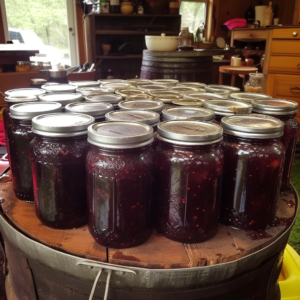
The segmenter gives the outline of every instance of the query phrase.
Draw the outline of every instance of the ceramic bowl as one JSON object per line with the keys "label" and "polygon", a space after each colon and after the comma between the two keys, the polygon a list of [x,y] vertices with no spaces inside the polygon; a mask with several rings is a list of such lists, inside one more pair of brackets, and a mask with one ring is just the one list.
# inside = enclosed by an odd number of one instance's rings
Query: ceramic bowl
{"label": "ceramic bowl", "polygon": [[179,42],[179,36],[165,36],[165,34],[160,35],[162,36],[152,36],[146,35],[145,38],[146,46],[148,50],[153,51],[163,51],[168,52],[177,51]]}

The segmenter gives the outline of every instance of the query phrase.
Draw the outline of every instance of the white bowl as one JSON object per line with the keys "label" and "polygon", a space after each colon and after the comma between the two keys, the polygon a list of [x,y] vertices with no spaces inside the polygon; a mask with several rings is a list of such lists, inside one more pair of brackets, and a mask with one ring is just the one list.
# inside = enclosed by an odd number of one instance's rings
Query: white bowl
{"label": "white bowl", "polygon": [[152,36],[146,35],[145,38],[146,46],[148,50],[153,51],[167,51],[165,52],[177,51],[179,42],[179,36],[165,36],[165,34],[160,35],[162,36]]}

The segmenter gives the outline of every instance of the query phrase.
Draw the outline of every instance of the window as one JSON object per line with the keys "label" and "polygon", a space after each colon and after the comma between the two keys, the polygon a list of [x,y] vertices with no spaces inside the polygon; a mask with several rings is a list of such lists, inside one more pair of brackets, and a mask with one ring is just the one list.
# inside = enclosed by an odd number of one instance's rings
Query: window
{"label": "window", "polygon": [[[69,33],[75,28],[74,24],[70,24],[70,16],[73,12],[69,7],[70,2],[71,4],[75,0],[57,0],[53,1],[39,0],[4,0],[5,2],[7,25],[8,23],[8,35],[11,40],[17,40],[23,44],[27,44],[34,47],[42,54],[47,56],[46,60],[53,62],[57,62],[68,65],[72,65],[71,60],[73,54],[69,52],[74,48],[72,39],[73,35]],[[77,64],[76,59],[72,59],[73,65]]]}
{"label": "window", "polygon": [[193,31],[195,34],[198,28],[203,22],[205,25],[206,21],[207,1],[181,1],[180,10],[180,14],[182,15],[181,26],[182,27],[189,27],[190,31]]}

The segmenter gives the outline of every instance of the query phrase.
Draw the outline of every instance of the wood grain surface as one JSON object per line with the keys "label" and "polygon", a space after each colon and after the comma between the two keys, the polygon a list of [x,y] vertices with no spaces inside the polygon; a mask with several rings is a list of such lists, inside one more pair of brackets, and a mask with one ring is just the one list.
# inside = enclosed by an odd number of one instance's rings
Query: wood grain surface
{"label": "wood grain surface", "polygon": [[225,262],[233,261],[239,258],[246,256],[267,246],[279,237],[287,228],[294,218],[296,209],[295,200],[295,196],[292,192],[281,195],[278,203],[277,216],[281,222],[279,225],[272,227],[260,232],[250,231],[243,231],[231,228],[221,224],[216,235],[208,241],[197,244],[184,244],[172,241],[160,235],[154,230],[152,235],[146,242],[139,246],[127,249],[107,249],[97,244],[94,240],[86,226],[71,230],[60,230],[48,228],[42,224],[36,216],[34,206],[35,205],[26,203],[16,198],[12,189],[12,183],[8,177],[0,182],[0,200],[2,210],[6,216],[16,228],[29,237],[45,245],[60,251],[81,257],[126,266],[131,266],[155,269],[182,268],[194,267],[219,264]]}

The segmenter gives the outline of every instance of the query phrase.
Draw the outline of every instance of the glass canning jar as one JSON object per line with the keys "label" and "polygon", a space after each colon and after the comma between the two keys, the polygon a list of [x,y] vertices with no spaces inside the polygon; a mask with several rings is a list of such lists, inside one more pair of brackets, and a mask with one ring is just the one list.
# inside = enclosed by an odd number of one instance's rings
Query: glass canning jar
{"label": "glass canning jar", "polygon": [[299,128],[299,124],[295,117],[298,111],[298,103],[293,101],[286,100],[280,99],[272,99],[268,100],[256,100],[252,101],[253,109],[254,113],[259,113],[271,116],[279,119],[284,122],[284,133],[281,140],[285,148],[285,159],[282,178],[282,183],[281,187],[283,191],[288,188],[290,184],[291,173],[295,152],[296,147]]}
{"label": "glass canning jar", "polygon": [[86,161],[89,211],[89,220],[88,224],[90,232],[97,242],[105,247],[122,248],[132,247],[142,243],[150,236],[152,231],[151,212],[151,194],[153,151],[151,145],[153,141],[153,130],[151,126],[141,123],[119,122],[104,122],[94,124],[88,128],[88,141],[91,145],[87,155]]}
{"label": "glass canning jar", "polygon": [[262,92],[263,82],[264,75],[261,73],[250,73],[249,76],[249,80],[245,83],[244,87],[244,91],[247,92],[260,93]]}
{"label": "glass canning jar", "polygon": [[65,106],[65,111],[71,113],[80,113],[89,115],[94,117],[95,118],[95,122],[98,122],[105,121],[105,114],[111,111],[113,111],[113,107],[112,104],[106,103],[91,103],[81,102],[79,103],[72,103]]}
{"label": "glass canning jar", "polygon": [[204,107],[210,109],[214,111],[216,116],[215,121],[218,124],[220,124],[223,117],[237,115],[247,114],[251,114],[252,110],[252,105],[248,103],[241,101],[226,99],[215,100],[208,100],[204,102]]}
{"label": "glass canning jar", "polygon": [[30,102],[26,103],[21,103],[10,106],[10,115],[13,120],[12,124],[8,132],[8,137],[10,156],[11,169],[13,177],[13,188],[15,193],[18,198],[27,202],[34,202],[32,172],[29,147],[31,141],[35,136],[32,130],[32,120],[36,115],[61,111],[61,105],[58,103],[48,103],[46,104],[38,102]]}
{"label": "glass canning jar", "polygon": [[83,100],[83,96],[81,94],[77,93],[65,93],[59,94],[54,93],[52,94],[47,94],[39,96],[39,100],[42,102],[56,102],[61,104],[64,112],[64,110],[66,105],[72,103],[81,102],[79,101]]}
{"label": "glass canning jar", "polygon": [[192,33],[190,32],[188,27],[182,27],[180,32],[179,35],[179,43],[178,47],[179,51],[190,51],[194,49],[194,46],[192,37]]}
{"label": "glass canning jar", "polygon": [[95,119],[93,117],[83,114],[75,114],[58,113],[54,114],[40,115],[32,119],[32,130],[36,137],[30,142],[35,204],[36,214],[43,224],[50,227],[60,229],[69,229],[78,227],[86,223],[88,217],[86,191],[86,181],[85,160],[89,145],[87,141],[87,127],[93,123]]}
{"label": "glass canning jar", "polygon": [[215,114],[213,110],[209,109],[194,107],[180,107],[176,108],[166,108],[162,111],[163,119],[164,121],[173,120],[195,120],[200,121],[213,122],[215,119]]}
{"label": "glass canning jar", "polygon": [[7,150],[10,157],[9,151],[8,132],[9,128],[10,129],[13,122],[13,120],[10,116],[10,107],[13,105],[18,103],[33,102],[39,100],[34,96],[23,96],[25,97],[19,96],[14,97],[8,96],[4,98],[6,100],[7,106],[3,112],[3,118],[5,133],[6,142]]}
{"label": "glass canning jar", "polygon": [[157,230],[164,236],[172,240],[184,243],[197,243],[209,239],[217,232],[218,222],[218,208],[220,196],[220,189],[223,159],[223,152],[220,143],[222,139],[223,130],[220,126],[212,123],[208,123],[193,121],[166,121],[158,124],[158,144],[155,153],[154,162],[154,194],[153,198],[154,206],[153,212]]}
{"label": "glass canning jar", "polygon": [[224,117],[221,122],[224,131],[224,139],[222,145],[224,153],[224,163],[222,179],[220,214],[219,218],[221,222],[229,226],[245,230],[262,230],[272,223],[275,217],[277,200],[279,193],[285,153],[284,147],[280,140],[283,133],[283,122],[275,118],[263,115],[254,115]]}
{"label": "glass canning jar", "polygon": [[132,110],[120,110],[118,111],[112,111],[106,114],[105,117],[106,121],[111,122],[118,122],[122,121],[133,122],[137,122],[145,124],[147,124],[153,127],[154,132],[158,131],[157,130],[157,126],[159,122],[161,116],[157,113],[152,111]]}

